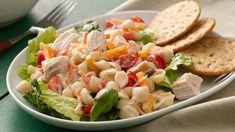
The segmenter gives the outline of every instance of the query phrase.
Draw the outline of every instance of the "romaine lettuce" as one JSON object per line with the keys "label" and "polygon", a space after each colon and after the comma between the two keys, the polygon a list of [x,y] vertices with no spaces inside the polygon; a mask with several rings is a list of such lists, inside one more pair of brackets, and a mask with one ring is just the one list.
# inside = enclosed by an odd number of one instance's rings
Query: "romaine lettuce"
{"label": "romaine lettuce", "polygon": [[184,66],[188,66],[192,65],[193,61],[192,63],[192,58],[188,56],[185,56],[181,54],[176,54],[173,58],[170,64],[168,64],[170,65],[166,67],[166,70],[172,69],[173,70],[177,70],[178,68],[178,66],[183,65]]}
{"label": "romaine lettuce", "polygon": [[28,73],[27,66],[23,65],[21,65],[17,72],[17,73],[19,76],[20,77],[25,80],[29,80],[30,76]]}
{"label": "romaine lettuce", "polygon": [[40,96],[41,101],[43,102],[52,108],[59,113],[65,115],[63,116],[68,117],[72,119],[73,120],[79,120],[79,115],[74,112],[74,110],[76,107],[78,103],[76,99],[69,97],[63,96],[52,91],[48,89],[46,90],[42,90],[42,92]]}
{"label": "romaine lettuce", "polygon": [[167,92],[170,92],[168,91],[172,92],[172,90],[170,82],[168,82],[164,81],[160,83],[155,85],[156,90],[157,89],[161,89]]}
{"label": "romaine lettuce", "polygon": [[44,84],[35,80],[34,81],[33,79],[32,84],[34,87],[34,91],[28,92],[24,96],[27,100],[41,112],[52,116],[65,119],[78,120],[80,119],[80,115],[76,114],[74,111],[78,103],[76,99],[60,95],[60,94],[55,93],[52,91],[48,89],[47,85]]}
{"label": "romaine lettuce", "polygon": [[36,65],[37,63],[37,51],[38,53],[40,43],[46,43],[44,44],[50,43],[54,41],[57,35],[56,30],[54,27],[49,27],[45,29],[45,31],[39,33],[36,38],[33,39],[28,41],[28,46],[27,61],[29,64]]}
{"label": "romaine lettuce", "polygon": [[118,101],[118,92],[116,90],[112,89],[109,90],[105,92],[98,98],[94,100],[94,103],[91,109],[90,118],[91,121],[95,121],[100,115],[106,113],[112,109],[112,107],[116,105]]}
{"label": "romaine lettuce", "polygon": [[156,38],[155,37],[154,33],[151,29],[147,28],[145,30],[140,32],[140,39],[136,41],[140,41],[144,44],[146,44],[150,42],[154,42],[152,41]]}
{"label": "romaine lettuce", "polygon": [[171,83],[173,83],[177,78],[177,73],[176,71],[180,65],[187,66],[185,67],[191,66],[193,62],[192,63],[192,58],[188,56],[185,56],[181,54],[176,54],[173,58],[170,64],[165,68],[166,74],[166,75]]}

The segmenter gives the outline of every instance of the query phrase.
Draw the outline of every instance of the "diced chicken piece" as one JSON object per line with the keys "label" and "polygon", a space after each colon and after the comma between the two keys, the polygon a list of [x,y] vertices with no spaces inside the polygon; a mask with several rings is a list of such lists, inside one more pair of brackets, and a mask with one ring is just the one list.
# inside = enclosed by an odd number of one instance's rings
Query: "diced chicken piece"
{"label": "diced chicken piece", "polygon": [[46,81],[46,82],[52,77],[60,73],[66,73],[69,69],[69,58],[66,56],[58,56],[60,57],[56,57],[54,58],[48,59],[42,62],[42,67],[44,74],[44,81]]}
{"label": "diced chicken piece", "polygon": [[123,45],[127,45],[128,44],[126,40],[123,36],[119,36],[119,35],[115,37],[113,41],[114,45],[114,47],[118,47]]}
{"label": "diced chicken piece", "polygon": [[96,31],[91,31],[88,36],[87,41],[87,46],[89,51],[97,51],[101,52],[106,50],[107,48],[104,34],[102,32]]}
{"label": "diced chicken piece", "polygon": [[176,96],[177,99],[182,100],[187,99],[200,93],[200,87],[203,80],[202,78],[198,76],[191,73],[186,73],[184,74],[172,84],[172,88],[173,92]]}
{"label": "diced chicken piece", "polygon": [[130,40],[128,43],[128,53],[135,53],[140,51],[141,49],[140,45],[138,44],[134,41]]}
{"label": "diced chicken piece", "polygon": [[78,42],[78,41],[81,36],[78,34],[77,33],[75,29],[73,28],[71,29],[66,31],[59,36],[54,42],[51,46],[54,51],[57,52],[62,50],[69,49],[71,43],[75,43]]}
{"label": "diced chicken piece", "polygon": [[158,55],[162,57],[166,63],[170,63],[173,57],[174,57],[174,53],[172,49],[166,48],[155,48],[157,47],[154,48],[149,51],[151,53],[149,54],[154,54]]}
{"label": "diced chicken piece", "polygon": [[159,91],[155,92],[152,94],[154,101],[153,109],[161,109],[172,105],[174,102],[175,95],[170,92],[166,92],[162,90],[157,90]]}
{"label": "diced chicken piece", "polygon": [[133,72],[136,73],[142,71],[146,73],[153,73],[155,70],[155,65],[153,63],[146,61],[144,61],[139,64],[135,66],[128,70]]}

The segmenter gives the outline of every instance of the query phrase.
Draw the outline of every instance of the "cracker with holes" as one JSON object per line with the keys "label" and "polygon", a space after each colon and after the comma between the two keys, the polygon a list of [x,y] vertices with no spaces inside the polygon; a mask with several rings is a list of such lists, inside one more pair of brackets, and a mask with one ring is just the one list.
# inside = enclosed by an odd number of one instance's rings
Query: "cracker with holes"
{"label": "cracker with holes", "polygon": [[193,66],[189,69],[193,72],[198,74],[211,76],[214,75],[219,75],[229,73],[235,70],[235,40],[231,40],[226,38],[218,37],[206,37],[192,45],[188,48],[178,53],[193,57],[192,58],[193,62]]}
{"label": "cracker with holes", "polygon": [[164,46],[164,47],[172,49],[175,53],[176,52],[180,51],[188,47],[192,44],[198,41],[208,34],[210,32],[211,32],[215,25],[215,20],[212,18],[211,17],[207,17],[207,18],[200,19],[197,23],[193,28],[191,31],[190,31],[184,36],[178,40],[168,45]]}
{"label": "cracker with holes", "polygon": [[149,26],[149,28],[153,29],[157,39],[156,39],[155,43],[158,45],[165,45],[179,38],[185,34],[187,32],[194,26],[198,19],[201,11],[199,6],[196,2],[192,1],[184,1],[177,3],[167,8],[155,16],[151,22]]}

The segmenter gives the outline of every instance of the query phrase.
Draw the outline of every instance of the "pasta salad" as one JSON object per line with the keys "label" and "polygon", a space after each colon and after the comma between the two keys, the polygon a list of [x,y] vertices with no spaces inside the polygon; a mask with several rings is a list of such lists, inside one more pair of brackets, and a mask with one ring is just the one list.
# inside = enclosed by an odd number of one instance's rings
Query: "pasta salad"
{"label": "pasta salad", "polygon": [[200,93],[200,86],[202,82],[202,78],[191,73],[186,73],[179,75],[177,71],[180,65],[186,67],[192,65],[192,58],[178,54],[174,54],[172,50],[154,45],[154,41],[158,38],[140,17],[133,16],[128,19],[113,18],[105,21],[105,28],[101,30],[98,23],[94,21],[88,21],[66,31],[61,34],[57,34],[56,30],[52,27],[48,27],[35,38],[29,41],[27,57],[27,65],[23,65],[18,69],[18,74],[23,80],[16,86],[16,90],[23,94],[23,97],[41,112],[59,118],[71,120],[90,121],[94,121],[99,120],[102,115],[109,120],[121,119],[135,117],[161,109],[172,105],[176,99],[181,100],[187,99]]}

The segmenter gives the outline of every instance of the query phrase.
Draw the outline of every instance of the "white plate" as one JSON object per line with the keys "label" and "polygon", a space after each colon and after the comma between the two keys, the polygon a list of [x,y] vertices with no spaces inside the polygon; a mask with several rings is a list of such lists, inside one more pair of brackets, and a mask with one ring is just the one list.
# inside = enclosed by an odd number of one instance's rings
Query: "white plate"
{"label": "white plate", "polygon": [[[223,88],[231,82],[235,78],[235,74],[233,73],[226,75],[222,76],[223,80],[218,83],[212,83],[218,77],[203,77],[204,79],[201,90],[202,93],[187,100],[177,102],[173,105],[169,107],[151,113],[136,117],[128,119],[109,121],[87,122],[81,121],[73,121],[56,118],[40,113],[25,100],[20,93],[18,93],[15,89],[16,86],[21,80],[16,73],[20,65],[26,64],[26,53],[27,48],[26,48],[17,55],[11,64],[8,70],[7,75],[7,83],[8,89],[11,95],[20,107],[30,114],[36,118],[55,126],[71,129],[82,130],[105,130],[123,128],[132,126],[146,122],[157,118],[163,115],[176,110],[195,103],[217,92]],[[104,26],[105,20],[116,17],[117,18],[129,18],[134,15],[139,16],[145,20],[148,23],[157,12],[151,11],[129,11],[127,12],[122,12],[114,14],[108,15],[99,16],[94,18],[88,19],[96,21],[101,25],[101,30]],[[80,22],[70,25],[59,30],[61,32],[78,24],[82,22]]]}

